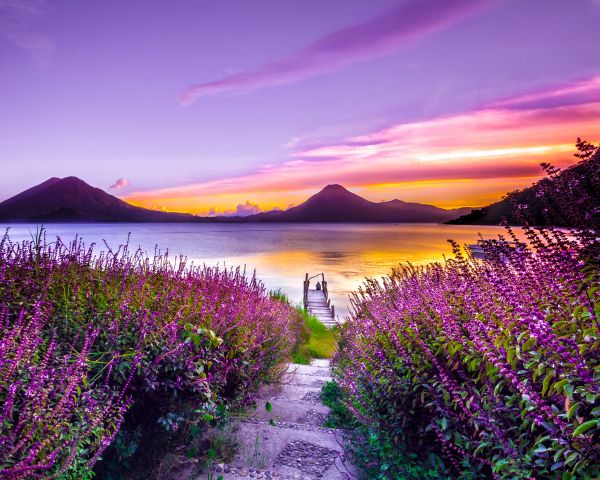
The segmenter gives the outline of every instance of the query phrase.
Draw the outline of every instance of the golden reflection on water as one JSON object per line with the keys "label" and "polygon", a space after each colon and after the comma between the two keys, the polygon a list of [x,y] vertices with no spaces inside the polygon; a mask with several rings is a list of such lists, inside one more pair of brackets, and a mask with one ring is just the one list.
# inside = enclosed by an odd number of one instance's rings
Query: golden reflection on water
{"label": "golden reflection on water", "polygon": [[[258,278],[263,281],[268,289],[282,289],[295,304],[302,300],[302,284],[305,274],[325,273],[333,303],[338,314],[343,317],[348,313],[348,295],[362,284],[365,278],[380,278],[390,273],[392,268],[401,263],[410,262],[417,265],[443,260],[444,255],[451,256],[451,246],[447,240],[452,239],[460,244],[471,244],[476,242],[480,232],[484,238],[495,238],[504,232],[503,227],[475,226],[459,226],[432,224],[50,224],[45,227],[48,240],[53,241],[57,236],[68,242],[79,235],[88,245],[95,242],[97,251],[104,249],[105,242],[114,249],[130,239],[130,248],[140,248],[152,254],[156,245],[163,252],[168,250],[171,258],[182,255],[197,264],[237,266],[244,265],[250,273],[255,269]],[[29,240],[37,225],[18,224],[10,226],[9,234],[13,241]]]}
{"label": "golden reflection on water", "polygon": [[485,238],[496,238],[505,231],[500,227],[474,227],[439,225],[376,225],[356,227],[351,236],[335,235],[335,231],[318,231],[316,239],[306,244],[303,249],[278,250],[250,255],[228,257],[227,265],[245,265],[250,270],[256,269],[258,278],[262,280],[269,289],[282,289],[295,304],[302,300],[302,282],[306,273],[310,276],[322,272],[326,275],[331,299],[341,317],[348,315],[349,297],[367,278],[382,278],[401,262],[421,265],[442,260],[452,256],[452,246],[447,240],[451,239],[462,245],[476,243],[479,233]]}

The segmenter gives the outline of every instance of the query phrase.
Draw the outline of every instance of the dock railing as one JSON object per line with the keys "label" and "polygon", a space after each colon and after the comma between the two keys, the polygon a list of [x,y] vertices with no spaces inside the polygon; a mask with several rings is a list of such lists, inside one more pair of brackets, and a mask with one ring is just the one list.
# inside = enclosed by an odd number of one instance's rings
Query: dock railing
{"label": "dock railing", "polygon": [[309,308],[309,302],[308,293],[310,285],[310,281],[315,278],[321,276],[321,288],[323,292],[327,304],[331,311],[331,317],[335,319],[335,309],[330,300],[328,294],[328,289],[327,282],[325,279],[324,273],[320,273],[309,277],[309,273],[306,273],[305,278],[303,285],[303,301],[304,307],[307,311]]}

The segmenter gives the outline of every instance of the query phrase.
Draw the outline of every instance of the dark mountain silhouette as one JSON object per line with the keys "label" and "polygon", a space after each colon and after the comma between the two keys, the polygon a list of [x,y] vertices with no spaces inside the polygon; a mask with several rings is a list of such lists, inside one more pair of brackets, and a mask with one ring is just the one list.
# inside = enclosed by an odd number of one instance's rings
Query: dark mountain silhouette
{"label": "dark mountain silhouette", "polygon": [[561,171],[546,164],[546,171],[550,176],[539,180],[530,187],[508,193],[504,199],[447,222],[451,224],[496,225],[504,221],[511,225],[521,225],[526,222],[531,225],[552,225],[564,227],[581,226],[592,227],[593,222],[597,222],[600,202],[600,147],[588,155],[589,157]]}
{"label": "dark mountain silhouette", "polygon": [[340,185],[328,185],[318,193],[309,198],[306,202],[284,211],[273,211],[245,217],[242,221],[261,222],[425,222],[444,222],[462,215],[471,210],[470,208],[447,210],[430,205],[405,202],[398,200],[377,203],[369,201],[349,191]]}
{"label": "dark mountain silhouette", "polygon": [[272,211],[246,217],[200,217],[189,214],[164,212],[146,209],[132,205],[99,189],[94,187],[75,177],[52,178],[0,203],[0,221],[65,222],[264,222],[444,222],[464,214],[471,210],[470,208],[447,210],[430,205],[404,202],[399,200],[376,203],[366,200],[338,185],[329,185],[303,203],[284,211]]}
{"label": "dark mountain silhouette", "polygon": [[173,213],[156,211],[134,206],[119,199],[98,188],[93,187],[76,177],[66,177],[61,179],[54,177],[0,203],[0,221],[89,222],[176,222],[195,221],[196,217],[189,214]]}

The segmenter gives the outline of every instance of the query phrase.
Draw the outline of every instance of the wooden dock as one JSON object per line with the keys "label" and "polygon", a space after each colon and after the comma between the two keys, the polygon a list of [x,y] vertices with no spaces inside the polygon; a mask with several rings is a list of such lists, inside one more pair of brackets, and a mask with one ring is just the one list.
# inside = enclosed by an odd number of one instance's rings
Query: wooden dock
{"label": "wooden dock", "polygon": [[[323,273],[318,274],[310,277],[307,272],[304,282],[304,296],[303,300],[305,309],[311,314],[315,316],[324,324],[330,329],[337,324],[335,317],[335,309],[328,296],[328,290],[326,281]],[[311,289],[311,280],[315,279],[315,286]],[[321,288],[317,290],[317,282]],[[321,277],[320,281],[317,279]]]}

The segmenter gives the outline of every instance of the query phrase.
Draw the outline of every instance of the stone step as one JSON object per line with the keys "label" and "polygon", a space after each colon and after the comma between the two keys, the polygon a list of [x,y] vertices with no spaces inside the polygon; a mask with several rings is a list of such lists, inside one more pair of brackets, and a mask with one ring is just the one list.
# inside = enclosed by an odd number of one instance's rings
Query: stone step
{"label": "stone step", "polygon": [[317,389],[322,388],[322,385],[327,382],[332,380],[331,374],[304,374],[297,372],[293,373],[288,373],[283,376],[280,382],[280,385],[289,385],[307,387],[313,387]]}
{"label": "stone step", "polygon": [[313,387],[297,385],[282,384],[284,385],[273,386],[273,388],[268,391],[270,395],[266,396],[262,395],[263,392],[267,391],[266,387],[261,390],[261,397],[270,401],[273,400],[283,400],[291,402],[302,402],[316,404],[321,404],[320,395],[321,387]]}
{"label": "stone step", "polygon": [[304,375],[331,376],[331,371],[328,365],[329,360],[325,359],[313,359],[310,365],[296,364],[289,364],[286,370],[287,374],[293,372]]}
{"label": "stone step", "polygon": [[357,477],[350,476],[350,462],[344,457],[342,432],[335,430],[308,430],[287,425],[283,427],[243,422],[239,424],[238,437],[240,444],[237,452],[229,466],[219,465],[214,469],[215,477],[222,475],[224,480],[244,478],[301,479],[311,480],[316,479],[339,480]]}
{"label": "stone step", "polygon": [[[282,398],[272,398],[270,399],[259,399],[255,410],[251,411],[249,416],[241,421],[246,422],[251,421],[268,422],[272,420],[276,422],[283,422],[322,428],[329,413],[329,408],[321,404],[316,404],[312,402],[301,401],[291,402]],[[271,406],[270,411],[267,411],[266,406],[267,400]]]}
{"label": "stone step", "polygon": [[[332,379],[328,360],[314,360],[311,365],[290,365],[279,383],[260,388],[256,409],[250,411],[236,422],[234,429],[238,445],[237,451],[230,463],[215,465],[212,470],[214,480],[220,477],[224,480],[255,479],[300,480],[351,480],[360,478],[344,452],[344,431],[323,427],[329,410],[320,400],[322,384]],[[206,473],[193,480],[208,478]],[[267,412],[267,401],[271,406]]]}

